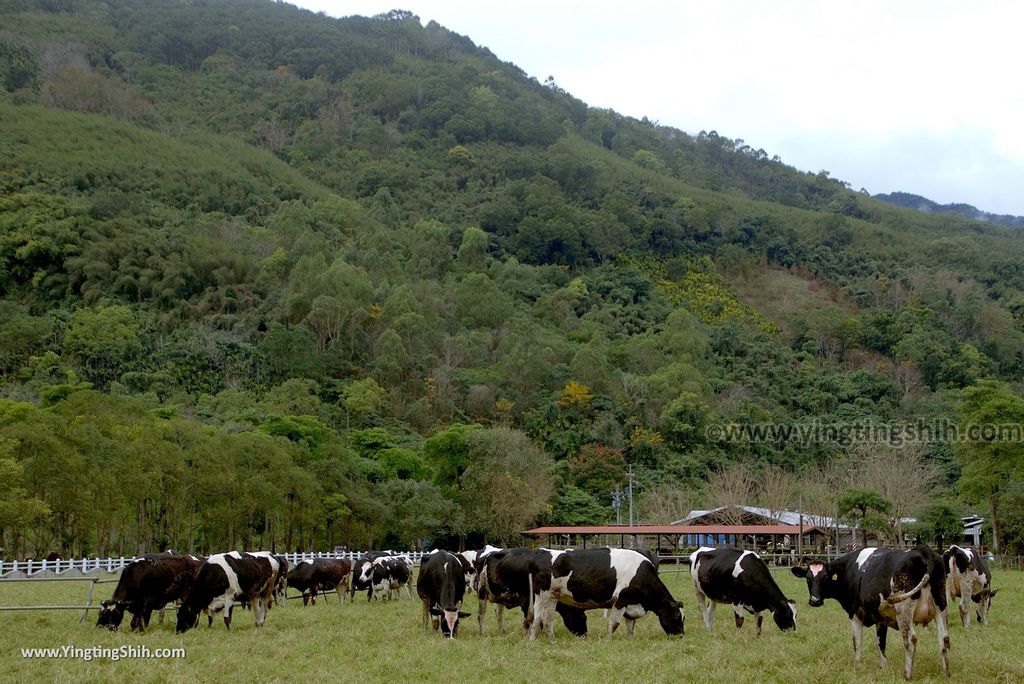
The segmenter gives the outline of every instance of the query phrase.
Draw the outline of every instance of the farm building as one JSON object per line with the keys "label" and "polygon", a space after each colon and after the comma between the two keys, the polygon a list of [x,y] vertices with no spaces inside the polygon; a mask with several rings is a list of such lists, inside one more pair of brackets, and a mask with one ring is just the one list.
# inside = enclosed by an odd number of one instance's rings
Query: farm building
{"label": "farm building", "polygon": [[562,547],[615,546],[629,548],[657,549],[661,557],[687,556],[699,546],[731,546],[769,553],[793,553],[823,548],[826,543],[826,531],[811,525],[756,524],[747,525],[711,524],[705,525],[657,525],[553,526],[540,527],[524,531],[524,535],[537,539],[539,543],[554,548]]}

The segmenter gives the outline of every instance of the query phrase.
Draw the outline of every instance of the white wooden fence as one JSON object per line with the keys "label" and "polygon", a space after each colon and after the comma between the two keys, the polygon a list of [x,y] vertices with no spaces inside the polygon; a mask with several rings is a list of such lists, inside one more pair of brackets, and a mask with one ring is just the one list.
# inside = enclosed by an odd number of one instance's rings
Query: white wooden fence
{"label": "white wooden fence", "polygon": [[[58,560],[50,560],[0,561],[0,579],[18,572],[29,577],[42,572],[50,572],[57,575],[71,571],[83,573],[117,572],[139,557],[125,557],[117,558],[89,558]],[[346,558],[353,561],[360,557],[364,552],[309,552],[305,553],[280,553],[293,565],[303,560],[310,560],[316,558]],[[398,552],[412,560],[417,565],[424,554],[420,552]]]}

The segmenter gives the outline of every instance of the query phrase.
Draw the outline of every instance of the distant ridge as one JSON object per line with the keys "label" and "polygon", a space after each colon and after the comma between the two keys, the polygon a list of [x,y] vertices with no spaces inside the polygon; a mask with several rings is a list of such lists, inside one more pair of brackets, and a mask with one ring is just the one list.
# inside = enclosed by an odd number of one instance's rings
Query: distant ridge
{"label": "distant ridge", "polygon": [[1024,216],[999,215],[983,211],[971,205],[963,203],[954,203],[941,205],[927,198],[915,194],[903,192],[894,192],[886,194],[875,194],[874,198],[901,207],[914,209],[928,213],[947,214],[959,214],[969,219],[985,221],[1013,228],[1024,228]]}

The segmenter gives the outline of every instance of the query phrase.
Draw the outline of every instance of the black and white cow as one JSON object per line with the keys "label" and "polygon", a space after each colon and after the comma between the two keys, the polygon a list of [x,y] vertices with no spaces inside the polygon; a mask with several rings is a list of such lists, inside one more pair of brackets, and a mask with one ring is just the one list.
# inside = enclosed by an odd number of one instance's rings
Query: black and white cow
{"label": "black and white cow", "polygon": [[959,611],[962,623],[966,629],[970,625],[968,600],[973,601],[975,605],[977,620],[984,624],[988,624],[988,614],[992,599],[998,591],[991,588],[992,576],[983,555],[971,548],[963,548],[953,544],[942,556],[947,574],[946,579],[947,599],[951,605],[955,598],[960,597]]}
{"label": "black and white cow", "polygon": [[[489,603],[495,603],[499,632],[504,633],[503,615],[506,608],[520,608],[523,615],[523,629],[527,634],[532,620],[531,606],[532,590],[531,574],[542,569],[550,571],[551,553],[548,549],[533,550],[522,547],[504,549],[488,546],[478,553],[476,568],[476,584],[479,603],[478,614],[478,624],[481,635],[484,630],[484,619]],[[576,636],[584,636],[587,632],[587,620],[585,611],[560,603],[555,607],[567,629]]]}
{"label": "black and white cow", "polygon": [[[408,597],[412,599],[410,584],[412,577],[413,564],[407,556],[401,555],[393,555],[377,558],[371,562],[371,595],[377,595],[384,600],[393,598],[401,599],[401,588],[405,588]],[[463,567],[461,560],[458,566]]]}
{"label": "black and white cow", "polygon": [[357,591],[366,591],[368,600],[373,599],[373,561],[383,557],[394,556],[395,554],[391,551],[369,551],[360,556],[354,564],[351,573],[351,583],[349,591],[350,598],[354,597]]}
{"label": "black and white cow", "polygon": [[276,579],[274,565],[271,558],[235,552],[212,555],[201,566],[192,588],[178,611],[176,632],[184,632],[196,626],[200,612],[207,612],[209,616],[223,609],[225,625],[230,629],[234,602],[238,601],[244,606],[253,606],[257,628],[262,626],[274,597]]}
{"label": "black and white cow", "polygon": [[466,591],[466,558],[443,550],[436,550],[422,557],[416,585],[417,593],[423,604],[423,625],[425,630],[430,622],[436,631],[439,627],[443,636],[450,639],[455,639],[460,618],[466,617],[471,613],[461,610]]}
{"label": "black and white cow", "polygon": [[949,675],[948,653],[950,645],[946,617],[947,605],[943,559],[927,546],[919,545],[907,551],[869,547],[851,553],[831,562],[813,560],[791,569],[793,574],[806,579],[811,607],[819,607],[829,598],[836,599],[847,613],[851,622],[855,663],[860,663],[863,626],[875,626],[881,666],[886,667],[885,649],[888,628],[899,629],[906,649],[904,677],[911,679],[917,640],[914,624],[926,625],[935,619],[943,673]]}
{"label": "black and white cow", "polygon": [[310,560],[304,560],[296,564],[289,572],[287,578],[288,586],[297,589],[302,593],[303,605],[315,604],[318,593],[322,592],[337,591],[339,605],[343,605],[345,592],[347,588],[347,579],[352,567],[351,561],[344,559],[317,558]]}
{"label": "black and white cow", "polygon": [[533,619],[530,628],[530,640],[535,639],[538,630],[545,627],[550,640],[554,641],[554,611],[559,603],[583,610],[610,607],[609,634],[613,633],[624,618],[628,633],[632,634],[635,621],[648,612],[656,612],[663,630],[670,635],[682,635],[684,631],[684,607],[673,598],[650,560],[638,552],[626,549],[595,548],[559,552],[544,550],[551,558],[550,570],[539,570],[531,574],[532,588],[534,594]]}
{"label": "black and white cow", "polygon": [[477,550],[465,550],[458,553],[468,564],[469,569],[466,575],[467,591],[476,592],[476,560],[480,552]]}
{"label": "black and white cow", "polygon": [[274,587],[273,596],[274,604],[281,606],[286,605],[287,590],[288,586],[287,582],[287,578],[289,571],[289,563],[285,557],[268,551],[257,551],[249,553],[251,555],[268,558],[270,560],[273,571],[273,581]]}
{"label": "black and white cow", "polygon": [[702,547],[690,555],[690,574],[695,589],[698,607],[708,630],[712,630],[713,611],[716,603],[732,604],[736,627],[741,628],[744,622],[744,611],[756,616],[756,635],[760,636],[762,629],[762,611],[770,610],[777,626],[784,631],[796,629],[796,603],[785,596],[773,578],[766,563],[755,552],[730,548],[716,548]]}
{"label": "black and white cow", "polygon": [[153,553],[133,561],[122,570],[118,583],[111,599],[102,602],[97,623],[97,627],[105,627],[116,631],[122,622],[125,610],[132,613],[131,630],[142,631],[148,627],[153,609],[162,611],[166,604],[182,600],[191,588],[202,562],[198,557],[165,553]]}

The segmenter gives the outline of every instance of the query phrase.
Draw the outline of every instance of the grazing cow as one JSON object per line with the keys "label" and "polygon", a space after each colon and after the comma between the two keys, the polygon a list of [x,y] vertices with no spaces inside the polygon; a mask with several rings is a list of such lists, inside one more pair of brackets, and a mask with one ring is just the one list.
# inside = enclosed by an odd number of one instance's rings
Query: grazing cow
{"label": "grazing cow", "polygon": [[176,632],[184,632],[196,626],[199,613],[205,611],[210,615],[221,610],[225,610],[224,619],[225,625],[230,629],[234,602],[238,601],[244,606],[251,605],[254,609],[257,628],[262,626],[274,596],[276,576],[272,559],[268,557],[232,552],[210,556],[201,566],[192,588],[178,611]]}
{"label": "grazing cow", "polygon": [[423,604],[423,627],[427,628],[429,620],[435,630],[439,628],[444,638],[455,639],[460,618],[467,617],[470,613],[461,610],[466,590],[465,569],[465,558],[443,550],[436,550],[422,558],[416,585],[417,593]]}
{"label": "grazing cow", "polygon": [[784,631],[796,629],[796,603],[785,596],[773,578],[765,562],[754,552],[730,548],[716,548],[702,547],[690,555],[690,572],[696,594],[697,602],[707,629],[711,631],[715,603],[732,604],[737,629],[743,626],[745,611],[756,616],[756,635],[760,636],[762,629],[762,611],[770,610],[778,627]]}
{"label": "grazing cow", "polygon": [[274,605],[286,606],[287,590],[288,586],[287,582],[287,578],[289,571],[289,563],[285,557],[268,551],[259,551],[255,552],[251,552],[250,555],[267,558],[270,560],[273,571],[273,584],[274,586],[273,595]]}
{"label": "grazing cow", "polygon": [[881,666],[886,667],[885,651],[888,628],[899,629],[906,649],[904,678],[911,679],[917,640],[914,624],[926,625],[935,619],[943,672],[949,676],[948,652],[950,645],[946,620],[947,602],[942,558],[927,546],[920,545],[906,551],[868,547],[851,553],[831,562],[816,560],[791,568],[792,574],[806,579],[811,607],[820,607],[829,597],[839,602],[850,618],[853,637],[855,664],[860,662],[862,647],[862,631],[864,626],[875,626]]}
{"label": "grazing cow", "polygon": [[106,627],[116,632],[122,621],[125,611],[132,612],[131,631],[142,631],[148,627],[153,609],[162,611],[167,603],[182,600],[192,586],[202,561],[194,556],[153,553],[134,561],[123,569],[112,598],[102,602],[97,623],[97,627]]}
{"label": "grazing cow", "polygon": [[289,587],[296,588],[302,593],[303,605],[315,604],[318,592],[327,592],[333,590],[337,592],[339,605],[343,605],[346,587],[345,583],[353,565],[348,559],[332,559],[318,558],[311,560],[305,560],[298,563],[287,575],[287,583]]}
{"label": "grazing cow", "polygon": [[626,549],[593,548],[560,552],[544,550],[552,557],[550,569],[537,571],[531,574],[532,590],[535,595],[530,640],[535,639],[538,628],[545,627],[550,640],[554,641],[554,614],[556,606],[561,603],[583,610],[598,608],[611,608],[609,623],[610,636],[625,618],[628,633],[632,635],[635,621],[650,611],[657,614],[663,630],[670,635],[682,635],[684,631],[684,607],[673,598],[650,560],[638,552]]}
{"label": "grazing cow", "polygon": [[971,548],[963,548],[953,544],[943,555],[943,559],[946,572],[947,601],[951,604],[955,598],[960,597],[959,611],[962,623],[965,628],[970,626],[968,599],[975,603],[977,620],[984,624],[988,624],[988,614],[992,599],[998,591],[991,588],[992,575],[982,554]]}

